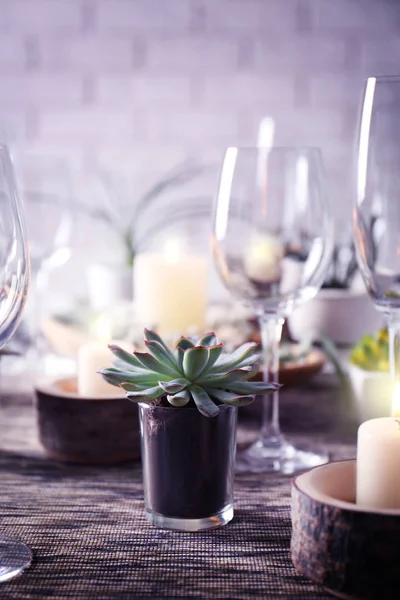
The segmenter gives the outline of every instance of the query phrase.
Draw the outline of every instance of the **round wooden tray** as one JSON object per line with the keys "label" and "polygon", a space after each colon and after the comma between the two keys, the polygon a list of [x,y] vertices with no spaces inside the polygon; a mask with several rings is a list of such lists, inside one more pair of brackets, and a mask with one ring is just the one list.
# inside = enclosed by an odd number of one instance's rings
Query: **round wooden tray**
{"label": "round wooden tray", "polygon": [[291,552],[294,565],[299,572],[325,587],[329,592],[338,597],[351,599],[378,598],[392,599],[399,598],[400,574],[399,563],[400,510],[376,509],[372,512],[355,504],[356,460],[327,464],[313,469],[296,477],[292,484],[292,529]]}
{"label": "round wooden tray", "polygon": [[77,392],[77,383],[75,378],[66,378],[50,382],[44,381],[35,386],[35,404],[40,442],[48,456],[60,461],[91,464],[96,463],[103,464],[120,462],[140,458],[140,435],[137,405],[130,402],[123,396],[113,396],[97,398],[79,396]]}
{"label": "round wooden tray", "polygon": [[321,371],[325,363],[325,355],[319,350],[315,349],[310,352],[302,363],[292,362],[294,363],[287,363],[279,369],[279,382],[285,385],[297,385],[305,382]]}
{"label": "round wooden tray", "polygon": [[[280,366],[279,373],[279,383],[289,386],[298,385],[307,381],[321,371],[326,361],[325,356],[321,350],[313,349],[301,363],[297,362],[288,362]],[[260,371],[254,379],[254,380],[262,381],[262,374]]]}

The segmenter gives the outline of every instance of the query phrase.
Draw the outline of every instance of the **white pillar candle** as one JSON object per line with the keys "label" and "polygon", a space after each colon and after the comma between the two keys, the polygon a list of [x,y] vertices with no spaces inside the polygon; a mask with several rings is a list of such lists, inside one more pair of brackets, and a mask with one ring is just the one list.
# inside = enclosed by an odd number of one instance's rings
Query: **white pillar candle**
{"label": "white pillar candle", "polygon": [[400,508],[400,420],[395,417],[384,417],[364,422],[358,429],[356,503],[362,506],[374,508]]}
{"label": "white pillar candle", "polygon": [[125,391],[106,382],[98,373],[100,369],[111,366],[113,358],[112,354],[108,347],[108,343],[112,343],[117,345],[126,347],[126,343],[119,341],[108,342],[102,341],[89,342],[81,346],[78,352],[77,368],[78,388],[78,394],[82,396],[96,398],[110,396],[123,396]]}
{"label": "white pillar candle", "polygon": [[196,331],[202,334],[205,324],[205,317],[207,298],[207,260],[204,256],[187,254],[183,255],[173,252],[167,252],[163,254],[147,253],[138,255],[134,262],[134,289],[135,307],[137,319],[147,327],[153,327],[162,335],[177,335],[186,334]]}

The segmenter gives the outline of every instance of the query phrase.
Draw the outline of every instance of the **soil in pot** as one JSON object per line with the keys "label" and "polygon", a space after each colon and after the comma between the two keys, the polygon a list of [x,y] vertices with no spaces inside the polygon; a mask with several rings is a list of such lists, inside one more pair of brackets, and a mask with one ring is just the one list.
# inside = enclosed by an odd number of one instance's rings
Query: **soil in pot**
{"label": "soil in pot", "polygon": [[216,417],[209,418],[202,415],[196,408],[152,407],[140,405],[142,440],[142,456],[146,502],[147,509],[164,516],[189,519],[196,519],[208,517],[217,513],[232,501],[236,436],[237,408],[223,405]]}

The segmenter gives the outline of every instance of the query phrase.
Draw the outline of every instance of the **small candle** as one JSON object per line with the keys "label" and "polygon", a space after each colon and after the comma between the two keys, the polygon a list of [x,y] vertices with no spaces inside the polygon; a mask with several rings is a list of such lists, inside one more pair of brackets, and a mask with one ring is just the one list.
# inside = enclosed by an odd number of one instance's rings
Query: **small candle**
{"label": "small candle", "polygon": [[393,392],[392,399],[392,409],[391,413],[393,417],[400,417],[400,382],[396,381]]}
{"label": "small candle", "polygon": [[250,242],[250,246],[244,260],[244,267],[247,277],[260,282],[270,282],[279,281],[281,274],[281,263],[284,253],[284,249],[282,243],[272,235],[266,234],[258,237],[253,241]]}
{"label": "small candle", "polygon": [[135,306],[137,319],[147,327],[154,327],[162,335],[179,334],[189,334],[196,331],[200,332],[204,329],[207,298],[207,259],[201,255],[181,254],[177,245],[170,244],[162,254],[146,253],[136,256],[134,263],[134,292]]}
{"label": "small candle", "polygon": [[108,347],[108,343],[112,343],[121,346],[126,346],[126,342],[116,341],[111,342],[97,341],[89,342],[81,346],[78,352],[77,368],[78,388],[78,395],[96,398],[110,396],[123,396],[125,391],[106,382],[97,372],[104,367],[110,366],[113,358],[112,354]]}
{"label": "small candle", "polygon": [[360,505],[375,508],[400,508],[400,420],[395,417],[384,417],[364,422],[358,429],[356,503]]}

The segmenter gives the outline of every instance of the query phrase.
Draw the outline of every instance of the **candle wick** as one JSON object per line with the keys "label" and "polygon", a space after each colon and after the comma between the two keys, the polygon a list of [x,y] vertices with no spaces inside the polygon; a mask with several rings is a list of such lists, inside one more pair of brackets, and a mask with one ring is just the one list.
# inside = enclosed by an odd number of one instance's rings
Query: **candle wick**
{"label": "candle wick", "polygon": [[398,424],[400,429],[400,420],[399,419],[395,419],[395,420]]}

